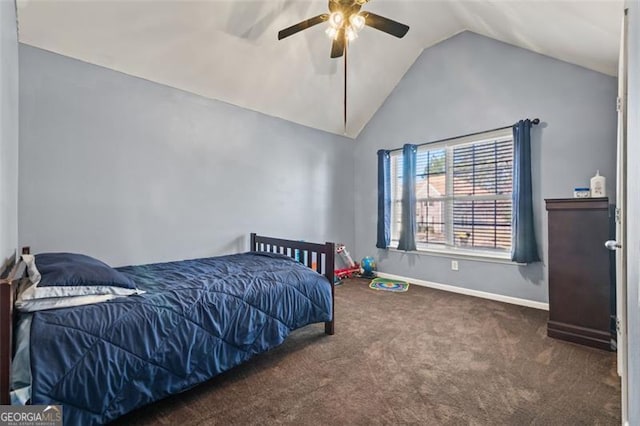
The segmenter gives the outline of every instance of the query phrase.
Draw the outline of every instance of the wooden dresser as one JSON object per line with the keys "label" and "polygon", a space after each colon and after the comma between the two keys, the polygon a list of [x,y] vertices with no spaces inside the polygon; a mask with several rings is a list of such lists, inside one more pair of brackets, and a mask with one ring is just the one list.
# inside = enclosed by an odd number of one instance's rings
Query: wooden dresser
{"label": "wooden dresser", "polygon": [[611,297],[610,254],[604,245],[610,234],[609,204],[607,198],[591,198],[573,199],[547,199],[549,252],[548,270],[549,274],[549,318],[547,330],[548,336],[611,351]]}

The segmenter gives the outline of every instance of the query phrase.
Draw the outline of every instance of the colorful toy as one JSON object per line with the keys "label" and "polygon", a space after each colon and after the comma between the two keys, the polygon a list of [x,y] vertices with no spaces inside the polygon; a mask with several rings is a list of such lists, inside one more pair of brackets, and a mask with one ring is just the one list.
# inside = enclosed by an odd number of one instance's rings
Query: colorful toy
{"label": "colorful toy", "polygon": [[376,277],[376,273],[375,272],[376,268],[376,264],[374,259],[370,256],[369,256],[362,258],[361,264],[362,272],[361,276],[368,278],[372,278]]}
{"label": "colorful toy", "polygon": [[338,244],[336,250],[336,251],[340,256],[345,264],[350,268],[357,266],[357,265],[353,260],[350,254],[347,250],[345,245],[341,244]]}
{"label": "colorful toy", "polygon": [[358,276],[360,272],[360,265],[353,261],[352,257],[343,244],[338,244],[336,247],[336,252],[346,267],[337,269],[334,272],[334,279],[336,284],[340,284],[343,279],[348,278],[352,278]]}

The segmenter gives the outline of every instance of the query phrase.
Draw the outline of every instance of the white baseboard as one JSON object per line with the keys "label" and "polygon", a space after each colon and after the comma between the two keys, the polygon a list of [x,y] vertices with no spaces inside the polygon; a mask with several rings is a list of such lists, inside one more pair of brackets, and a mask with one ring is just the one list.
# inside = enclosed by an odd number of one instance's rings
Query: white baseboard
{"label": "white baseboard", "polygon": [[497,301],[549,311],[549,307],[548,303],[539,302],[520,298],[469,289],[461,287],[422,280],[381,272],[377,272],[377,275],[382,278],[394,279],[408,282],[415,285],[427,287],[450,292],[482,298]]}

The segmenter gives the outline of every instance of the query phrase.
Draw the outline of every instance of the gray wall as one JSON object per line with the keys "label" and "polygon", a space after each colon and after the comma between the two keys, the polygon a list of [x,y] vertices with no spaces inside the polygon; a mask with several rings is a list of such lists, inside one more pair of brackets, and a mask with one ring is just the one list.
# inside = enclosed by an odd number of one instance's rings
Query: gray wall
{"label": "gray wall", "polygon": [[640,169],[638,165],[640,157],[640,4],[636,1],[628,1],[629,12],[628,17],[629,62],[628,73],[628,128],[627,138],[628,142],[627,153],[628,162],[627,173],[627,269],[627,294],[628,360],[628,380],[629,424],[633,426],[640,425],[640,295],[639,291],[640,283],[640,218],[637,214],[640,210]]}
{"label": "gray wall", "polygon": [[115,265],[161,261],[222,254],[246,250],[249,232],[312,241],[339,241],[353,245],[353,141],[216,101],[209,100],[174,89],[20,44],[20,184],[19,188],[20,242],[32,246],[35,252],[62,250],[88,253]]}
{"label": "gray wall", "polygon": [[15,252],[18,244],[18,201],[17,197],[18,181],[18,91],[18,48],[15,3],[11,1],[0,0],[0,272],[5,263]]}
{"label": "gray wall", "polygon": [[606,177],[610,195],[615,189],[616,117],[615,102],[617,92],[616,79],[608,76],[471,33],[465,32],[424,51],[357,139],[355,169],[356,255],[376,255],[379,270],[393,274],[542,302],[549,300],[545,280],[546,269],[542,262],[527,266],[459,260],[459,272],[450,271],[450,258],[382,251],[375,248],[376,232],[376,150],[383,148],[397,148],[406,143],[419,143],[508,125],[522,118],[540,118],[544,124],[533,128],[532,137],[532,152],[536,232],[541,253],[546,259],[547,249],[545,198],[571,197],[575,186],[587,186],[597,168]]}

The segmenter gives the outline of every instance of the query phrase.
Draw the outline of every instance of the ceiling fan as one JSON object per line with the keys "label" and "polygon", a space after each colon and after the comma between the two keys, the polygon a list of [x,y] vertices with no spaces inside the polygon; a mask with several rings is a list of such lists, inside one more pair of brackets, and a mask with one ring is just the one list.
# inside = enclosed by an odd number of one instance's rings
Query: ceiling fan
{"label": "ceiling fan", "polygon": [[331,58],[344,57],[344,131],[346,135],[347,119],[347,49],[348,43],[356,39],[365,25],[399,38],[404,37],[409,30],[409,26],[390,19],[361,9],[369,0],[329,0],[328,4],[329,12],[321,14],[286,28],[278,32],[278,41],[326,21],[330,24],[324,32],[332,39]]}
{"label": "ceiling fan", "polygon": [[341,57],[345,53],[347,42],[354,40],[365,25],[376,29],[399,38],[403,37],[410,30],[408,26],[385,17],[366,11],[361,11],[361,7],[370,0],[329,0],[328,5],[330,13],[321,14],[279,31],[278,41],[311,27],[327,21],[329,22],[329,26],[325,32],[333,40],[331,52],[331,58]]}

